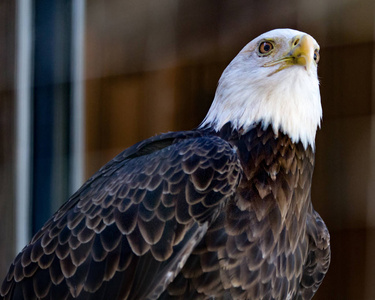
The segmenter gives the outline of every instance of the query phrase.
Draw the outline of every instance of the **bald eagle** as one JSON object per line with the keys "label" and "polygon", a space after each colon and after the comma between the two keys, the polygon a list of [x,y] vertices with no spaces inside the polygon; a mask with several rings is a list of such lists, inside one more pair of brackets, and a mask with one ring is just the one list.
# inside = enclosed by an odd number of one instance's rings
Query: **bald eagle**
{"label": "bald eagle", "polygon": [[311,204],[311,184],[314,165],[315,137],[322,115],[317,69],[319,57],[319,45],[309,34],[290,29],[276,29],[261,35],[245,46],[227,67],[221,76],[212,106],[202,124],[195,130],[162,134],[140,142],[122,152],[90,178],[49,220],[14,260],[0,289],[1,299],[262,299],[311,299],[322,282],[330,264],[330,249],[329,234],[325,224]]}

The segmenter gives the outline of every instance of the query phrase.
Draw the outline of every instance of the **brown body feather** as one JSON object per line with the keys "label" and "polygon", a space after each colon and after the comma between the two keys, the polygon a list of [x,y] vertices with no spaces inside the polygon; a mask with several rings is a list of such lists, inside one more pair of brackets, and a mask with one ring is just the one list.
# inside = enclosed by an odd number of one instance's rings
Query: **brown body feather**
{"label": "brown body feather", "polygon": [[191,299],[207,299],[208,294],[215,299],[311,299],[328,269],[330,258],[329,235],[324,223],[320,217],[313,209],[310,197],[311,183],[314,164],[314,153],[311,147],[304,149],[303,144],[293,144],[288,136],[280,134],[276,137],[271,127],[264,131],[259,125],[245,134],[234,133],[225,128],[219,134],[237,149],[243,171],[242,179],[236,191],[215,223],[209,228],[207,233],[190,257],[181,273],[163,295],[167,300],[171,294],[177,299],[185,299],[189,289],[192,295]]}
{"label": "brown body feather", "polygon": [[246,133],[232,132],[229,123],[219,134],[206,130],[164,134],[144,141],[126,150],[106,165],[74,194],[33,238],[13,262],[0,290],[0,299],[242,299],[310,299],[318,288],[328,268],[330,256],[328,232],[323,221],[313,209],[310,199],[310,191],[314,160],[313,150],[291,142],[288,136],[281,134],[276,136],[271,128],[264,130],[258,125]]}

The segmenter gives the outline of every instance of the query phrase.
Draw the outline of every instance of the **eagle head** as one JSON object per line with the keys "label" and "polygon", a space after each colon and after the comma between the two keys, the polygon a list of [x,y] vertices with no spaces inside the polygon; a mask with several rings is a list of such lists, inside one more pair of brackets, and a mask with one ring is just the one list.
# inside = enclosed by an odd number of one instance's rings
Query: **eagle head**
{"label": "eagle head", "polygon": [[275,29],[259,36],[246,45],[232,61],[224,71],[220,79],[213,103],[206,117],[200,127],[211,127],[218,131],[227,123],[231,122],[233,129],[247,131],[260,123],[265,129],[271,124],[276,136],[280,132],[288,135],[294,143],[301,142],[306,149],[309,145],[314,148],[316,130],[320,125],[322,114],[317,67],[319,59],[319,46],[315,39],[306,33],[290,29]]}

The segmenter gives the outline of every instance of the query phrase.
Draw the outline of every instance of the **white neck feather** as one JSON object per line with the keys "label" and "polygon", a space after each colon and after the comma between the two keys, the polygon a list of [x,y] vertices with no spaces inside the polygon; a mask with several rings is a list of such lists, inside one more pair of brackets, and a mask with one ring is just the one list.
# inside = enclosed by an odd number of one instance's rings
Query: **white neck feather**
{"label": "white neck feather", "polygon": [[269,68],[259,68],[252,70],[246,67],[246,57],[240,53],[230,64],[222,74],[213,103],[206,117],[200,127],[212,126],[218,132],[226,123],[231,122],[235,130],[243,128],[246,132],[259,122],[266,128],[271,124],[276,136],[280,131],[288,135],[294,143],[301,142],[306,149],[310,144],[314,150],[316,130],[320,125],[322,114],[322,110],[320,98],[319,85],[316,69],[308,72],[302,66],[293,66],[272,74]]}

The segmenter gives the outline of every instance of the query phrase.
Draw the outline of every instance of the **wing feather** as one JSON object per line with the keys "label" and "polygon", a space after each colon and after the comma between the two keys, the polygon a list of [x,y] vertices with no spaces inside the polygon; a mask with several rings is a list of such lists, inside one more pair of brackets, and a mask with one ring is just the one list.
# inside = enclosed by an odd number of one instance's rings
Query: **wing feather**
{"label": "wing feather", "polygon": [[302,277],[300,295],[304,299],[311,299],[321,284],[328,270],[331,256],[330,245],[330,236],[327,228],[324,222],[318,213],[313,210],[308,216],[307,227],[307,231],[309,239],[309,251],[307,259],[305,262]]}
{"label": "wing feather", "polygon": [[[207,231],[208,226],[213,223],[228,199],[233,195],[241,176],[241,167],[236,153],[226,141],[214,136],[201,136],[197,131],[188,133],[171,133],[155,137],[135,145],[117,156],[90,179],[55,214],[34,237],[30,243],[14,261],[0,291],[1,298],[14,299],[20,293],[24,293],[26,299],[38,299],[44,297],[56,299],[66,299],[69,295],[79,299],[100,299],[106,295],[112,295],[116,298],[135,299],[156,299],[180,271],[193,250]],[[212,262],[209,258],[205,264],[205,268],[212,268]]]}

